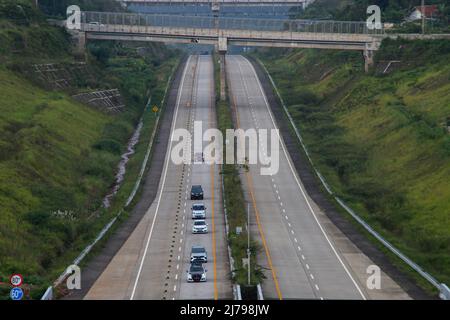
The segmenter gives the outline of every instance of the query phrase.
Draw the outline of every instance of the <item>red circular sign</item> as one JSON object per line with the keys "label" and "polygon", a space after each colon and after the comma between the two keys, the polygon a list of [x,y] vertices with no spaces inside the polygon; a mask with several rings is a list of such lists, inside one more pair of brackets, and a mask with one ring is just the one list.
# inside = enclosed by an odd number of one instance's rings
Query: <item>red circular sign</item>
{"label": "red circular sign", "polygon": [[21,274],[12,274],[10,278],[10,282],[13,287],[17,287],[21,286],[23,282],[23,278]]}

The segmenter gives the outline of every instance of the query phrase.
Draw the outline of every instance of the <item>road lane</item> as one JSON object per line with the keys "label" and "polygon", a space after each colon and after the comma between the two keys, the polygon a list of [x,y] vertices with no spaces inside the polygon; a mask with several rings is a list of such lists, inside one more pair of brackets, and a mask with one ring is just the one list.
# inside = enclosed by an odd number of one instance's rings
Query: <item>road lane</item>
{"label": "road lane", "polygon": [[[88,293],[86,299],[222,299],[232,298],[232,291],[228,261],[223,211],[219,183],[219,172],[216,165],[202,164],[176,164],[171,161],[171,150],[179,142],[175,141],[168,145],[163,174],[160,182],[158,195],[135,230]],[[172,128],[172,134],[175,129],[182,128],[192,132],[194,121],[202,121],[205,129],[215,126],[213,78],[212,58],[208,56],[190,56],[186,65],[180,87]],[[193,235],[191,231],[192,225],[190,192],[191,184],[202,184],[205,194],[204,202],[207,207],[207,221],[211,232],[203,235]],[[192,244],[204,245],[208,251],[209,261],[206,265],[208,279],[207,283],[187,283],[186,271],[189,267],[189,255]],[[211,211],[214,210],[214,222]]]}
{"label": "road lane", "polygon": [[[192,222],[189,213],[186,218],[189,222],[185,225],[186,243],[184,251],[183,275],[179,282],[180,289],[178,299],[208,299],[231,298],[231,283],[229,279],[229,267],[228,262],[224,219],[221,194],[219,170],[218,164],[211,164],[205,153],[205,163],[202,162],[201,154],[195,153],[193,149],[191,156],[194,162],[191,166],[191,178],[190,185],[202,185],[204,192],[204,200],[189,200],[190,188],[188,193],[187,206],[190,212],[193,203],[204,203],[207,208],[207,214],[208,234],[191,234]],[[211,56],[199,56],[199,64],[193,94],[192,104],[193,114],[191,120],[190,131],[193,136],[194,121],[202,124],[202,136],[207,129],[217,127],[215,109],[213,64]],[[209,260],[206,265],[208,281],[204,283],[191,284],[186,282],[186,271],[189,267],[189,260],[190,250],[193,245],[201,245],[206,248]],[[202,151],[205,146],[210,142],[202,142]]]}
{"label": "road lane", "polygon": [[[261,230],[254,228],[253,235],[261,239],[262,245],[266,242],[265,254],[259,256],[259,263],[271,271],[263,287],[264,293],[268,298],[289,299],[293,298],[320,299],[364,299],[365,295],[360,285],[339,255],[317,219],[310,200],[304,192],[296,174],[292,169],[289,156],[284,150],[284,146],[280,144],[278,150],[280,157],[279,171],[272,176],[264,176],[260,174],[261,165],[250,165],[249,177],[244,182],[244,186],[255,199],[253,209],[256,218],[260,220]],[[258,79],[250,63],[242,56],[227,56],[227,69],[232,101],[236,106],[241,129],[276,129]],[[265,155],[270,154],[270,142],[266,148],[264,144],[258,144]],[[270,262],[266,254],[270,254]]]}

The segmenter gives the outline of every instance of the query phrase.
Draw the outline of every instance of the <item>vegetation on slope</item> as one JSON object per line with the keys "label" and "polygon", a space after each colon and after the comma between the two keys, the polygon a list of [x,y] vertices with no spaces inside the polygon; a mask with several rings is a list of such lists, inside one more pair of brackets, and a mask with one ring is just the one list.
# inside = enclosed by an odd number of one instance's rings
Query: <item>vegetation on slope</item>
{"label": "vegetation on slope", "polygon": [[[144,124],[134,157],[129,162],[124,182],[110,210],[103,209],[101,203],[114,181],[118,163],[127,143],[143,113],[149,96],[156,105],[162,98],[167,80],[177,62],[176,54],[159,45],[146,45],[147,54],[138,54],[135,47],[111,43],[94,43],[89,45],[88,63],[86,76],[92,78],[64,91],[48,91],[41,87],[31,71],[33,63],[59,63],[65,65],[75,62],[70,53],[70,41],[64,30],[47,25],[43,16],[33,8],[29,1],[19,1],[30,19],[26,21],[14,19],[14,9],[8,0],[0,0],[0,7],[0,112],[0,244],[0,282],[7,283],[10,273],[17,272],[24,274],[26,284],[31,284],[31,298],[39,298],[46,288],[111,218],[123,204],[133,187],[154,126],[155,117],[148,109],[144,114]],[[111,115],[76,102],[69,96],[75,93],[110,88],[119,88],[125,100],[127,110],[118,115]],[[2,286],[0,290],[0,298],[8,296],[8,287]]]}
{"label": "vegetation on slope", "polygon": [[260,55],[276,82],[291,113],[301,130],[314,161],[337,194],[344,199],[373,226],[404,252],[442,282],[450,283],[450,133],[448,129],[450,122],[450,41],[385,41],[377,56],[377,60],[399,60],[403,61],[392,74],[382,74],[384,70],[367,75],[362,72],[363,60],[359,53],[310,50],[283,51],[283,56],[273,50]]}
{"label": "vegetation on slope", "polygon": [[[326,19],[344,21],[365,21],[369,15],[366,12],[369,5],[378,5],[382,11],[382,21],[390,23],[402,24],[402,28],[396,31],[415,32],[421,32],[421,25],[420,21],[411,23],[405,23],[405,19],[412,11],[414,7],[421,5],[421,0],[317,0],[298,16],[298,18],[309,19]],[[438,5],[438,12],[433,19],[427,21],[426,32],[449,32],[450,14],[450,6],[446,1],[438,0],[425,0],[426,5]]]}

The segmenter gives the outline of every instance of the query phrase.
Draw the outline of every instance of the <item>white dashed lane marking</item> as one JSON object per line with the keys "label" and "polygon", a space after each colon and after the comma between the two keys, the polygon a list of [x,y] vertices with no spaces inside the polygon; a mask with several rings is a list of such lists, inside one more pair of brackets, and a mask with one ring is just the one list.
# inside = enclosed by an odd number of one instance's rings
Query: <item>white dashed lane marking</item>
{"label": "white dashed lane marking", "polygon": [[[272,174],[271,179],[272,183],[281,208],[283,213],[286,220],[287,221],[289,221],[289,218],[286,212],[285,208],[283,208],[283,203],[281,200],[280,191],[279,193],[278,187]],[[252,117],[256,125],[256,129],[260,128],[259,127],[259,124],[257,118],[256,120],[255,112],[249,97],[249,104],[251,111]],[[290,222],[287,222],[287,225],[292,235],[295,235],[295,233]],[[262,153],[265,157],[267,155],[265,149],[264,145],[260,142],[261,151],[262,149]],[[319,289],[318,285],[312,282],[311,286],[314,284],[314,288],[318,291],[319,291]],[[309,264],[305,263],[305,266],[306,270],[310,270],[310,268]],[[311,273],[309,273],[309,277],[313,280],[315,279],[314,275]],[[307,258],[302,254],[301,253],[301,258],[304,262]],[[293,239],[295,243],[299,243],[296,237],[293,238]],[[301,247],[297,246],[298,251],[302,251]],[[320,299],[323,300],[323,297],[320,296]]]}

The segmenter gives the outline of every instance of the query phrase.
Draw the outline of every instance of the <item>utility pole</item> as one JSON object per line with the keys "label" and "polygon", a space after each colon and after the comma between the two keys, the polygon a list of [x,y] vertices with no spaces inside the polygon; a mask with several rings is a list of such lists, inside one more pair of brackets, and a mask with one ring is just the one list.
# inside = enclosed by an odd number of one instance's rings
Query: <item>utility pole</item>
{"label": "utility pole", "polygon": [[425,34],[425,20],[426,16],[425,9],[425,0],[421,0],[421,4],[422,18],[422,34]]}
{"label": "utility pole", "polygon": [[251,255],[250,248],[250,205],[248,202],[247,211],[247,224],[248,242],[247,252],[248,264],[248,286],[250,286],[251,282],[251,266],[250,259]]}

